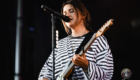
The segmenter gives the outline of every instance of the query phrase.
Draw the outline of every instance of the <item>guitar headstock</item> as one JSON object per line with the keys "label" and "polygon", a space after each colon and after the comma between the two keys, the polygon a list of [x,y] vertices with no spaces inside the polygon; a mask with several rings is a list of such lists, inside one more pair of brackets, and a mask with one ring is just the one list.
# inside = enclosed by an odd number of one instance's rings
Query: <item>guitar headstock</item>
{"label": "guitar headstock", "polygon": [[109,29],[110,26],[114,24],[113,23],[114,19],[111,19],[107,21],[97,32],[95,36],[95,37],[99,37],[99,36],[103,35],[106,30]]}

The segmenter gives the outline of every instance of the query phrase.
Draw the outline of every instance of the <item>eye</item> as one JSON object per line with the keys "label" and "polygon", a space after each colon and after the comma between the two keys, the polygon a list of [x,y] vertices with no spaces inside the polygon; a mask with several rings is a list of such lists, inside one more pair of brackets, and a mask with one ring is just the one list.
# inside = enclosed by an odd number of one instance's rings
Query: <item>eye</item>
{"label": "eye", "polygon": [[72,9],[70,9],[70,13],[73,13],[75,11]]}

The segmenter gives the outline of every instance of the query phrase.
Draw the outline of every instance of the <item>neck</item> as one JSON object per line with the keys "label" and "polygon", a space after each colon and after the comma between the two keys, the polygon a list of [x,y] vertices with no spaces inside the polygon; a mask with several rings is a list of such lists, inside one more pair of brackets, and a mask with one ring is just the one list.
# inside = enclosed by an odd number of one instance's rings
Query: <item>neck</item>
{"label": "neck", "polygon": [[85,27],[83,23],[82,24],[75,27],[71,29],[72,33],[71,35],[74,37],[82,36],[83,35],[89,32]]}

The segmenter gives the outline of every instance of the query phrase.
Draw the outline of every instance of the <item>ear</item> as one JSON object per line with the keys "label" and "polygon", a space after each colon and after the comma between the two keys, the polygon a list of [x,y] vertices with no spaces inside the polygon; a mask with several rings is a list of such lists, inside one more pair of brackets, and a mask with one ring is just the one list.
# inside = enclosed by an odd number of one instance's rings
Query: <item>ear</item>
{"label": "ear", "polygon": [[82,12],[82,18],[85,18],[87,14],[85,13],[87,12]]}

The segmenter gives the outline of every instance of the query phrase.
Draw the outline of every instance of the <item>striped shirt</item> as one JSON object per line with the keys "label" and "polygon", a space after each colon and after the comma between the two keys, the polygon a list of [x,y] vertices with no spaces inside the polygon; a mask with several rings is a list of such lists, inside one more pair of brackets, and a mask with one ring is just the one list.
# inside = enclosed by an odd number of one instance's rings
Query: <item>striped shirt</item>
{"label": "striped shirt", "polygon": [[[113,60],[112,54],[110,49],[106,38],[104,37],[106,36],[99,36],[92,44],[90,48],[89,48],[85,54],[87,59],[89,62],[88,69],[86,73],[87,73],[89,79],[92,80],[111,80],[111,77],[112,79],[114,69]],[[60,40],[59,39],[58,48],[55,49],[55,78],[57,78],[61,73],[66,64],[71,58],[76,53],[74,53],[80,45],[83,40],[84,39],[86,35],[85,35],[80,38],[79,37],[75,37],[71,38],[72,37],[68,36]],[[52,80],[52,58],[53,60],[52,56],[52,52],[51,55],[50,55],[45,63],[42,68],[39,75],[38,80],[42,80],[42,78],[49,78],[47,79]],[[78,66],[75,66],[73,70],[72,80],[84,80],[83,71],[81,70],[82,68]],[[74,51],[72,54],[72,47],[74,47]]]}

